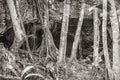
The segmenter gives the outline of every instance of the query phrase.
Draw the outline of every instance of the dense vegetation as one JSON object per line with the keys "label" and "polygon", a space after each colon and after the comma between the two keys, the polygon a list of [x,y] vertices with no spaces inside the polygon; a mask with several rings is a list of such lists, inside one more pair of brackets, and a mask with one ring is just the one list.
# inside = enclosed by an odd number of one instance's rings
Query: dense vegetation
{"label": "dense vegetation", "polygon": [[120,80],[120,55],[119,57],[120,51],[120,44],[119,42],[120,38],[119,31],[120,33],[119,26],[119,14],[120,0],[0,0],[0,80]]}

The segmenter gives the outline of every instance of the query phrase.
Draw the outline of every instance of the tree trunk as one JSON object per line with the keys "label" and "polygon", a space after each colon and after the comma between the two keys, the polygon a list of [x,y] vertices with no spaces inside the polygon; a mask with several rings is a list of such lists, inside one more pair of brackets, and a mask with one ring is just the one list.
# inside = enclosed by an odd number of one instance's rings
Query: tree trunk
{"label": "tree trunk", "polygon": [[120,40],[119,35],[120,37],[119,33],[120,35],[119,31],[120,32],[119,28],[119,24],[117,15],[116,11],[115,4],[114,0],[109,0],[109,1],[111,5],[110,17],[112,30],[113,40],[113,67],[112,65],[113,68],[115,80],[120,80],[120,47],[119,42]]}
{"label": "tree trunk", "polygon": [[93,17],[94,23],[93,21],[94,29],[94,38],[93,51],[93,57],[92,70],[91,74],[93,75],[91,79],[92,80],[96,80],[96,76],[94,76],[98,70],[99,60],[99,44],[100,38],[99,25],[100,27],[99,23],[98,12],[98,8],[95,7],[94,10]]}
{"label": "tree trunk", "polygon": [[57,56],[58,50],[55,45],[53,39],[52,35],[49,29],[50,25],[49,27],[49,13],[48,4],[47,0],[46,1],[45,10],[46,8],[44,19],[44,25],[43,23],[44,27],[43,28],[45,36],[46,43],[47,51],[48,58],[50,55],[51,59],[52,60],[56,62],[57,60]]}
{"label": "tree trunk", "polygon": [[67,38],[68,28],[69,22],[70,8],[70,0],[64,0],[64,7],[63,16],[62,27],[61,32],[60,43],[59,52],[58,59],[58,63],[62,63],[65,62],[66,46],[67,44]]}
{"label": "tree trunk", "polygon": [[99,44],[100,38],[99,25],[98,26],[99,22],[98,13],[98,9],[96,7],[94,10],[94,15],[93,13],[94,19],[94,46],[93,59],[94,62],[93,63],[94,66],[97,67],[99,63],[98,59],[99,55]]}
{"label": "tree trunk", "polygon": [[26,43],[27,50],[30,57],[32,60],[32,51],[31,51],[28,39],[28,36],[26,36],[26,31],[25,33],[24,25],[22,19],[22,17],[20,13],[20,5],[19,7],[20,0],[16,0],[16,10],[19,17],[20,24],[23,31]]}
{"label": "tree trunk", "polygon": [[77,57],[81,60],[83,58],[82,53],[82,35],[80,35],[80,39],[78,45],[78,49],[79,57]]}
{"label": "tree trunk", "polygon": [[0,4],[0,10],[2,13],[0,15],[0,33],[4,33],[6,30],[5,22],[6,12],[5,4],[1,3]]}
{"label": "tree trunk", "polygon": [[112,69],[111,68],[109,56],[108,51],[107,37],[107,0],[103,0],[103,16],[102,29],[103,45],[103,51],[105,59],[105,64],[108,71],[108,73],[110,80],[113,80]]}
{"label": "tree trunk", "polygon": [[11,47],[12,52],[13,51],[17,51],[22,44],[24,39],[24,33],[21,26],[20,21],[20,19],[18,17],[17,12],[15,8],[14,1],[12,0],[7,0],[8,8],[9,6],[10,14],[12,19],[13,27],[15,33],[15,37],[14,42]]}
{"label": "tree trunk", "polygon": [[73,44],[72,49],[71,56],[69,62],[71,62],[75,59],[76,61],[76,55],[79,41],[81,32],[82,25],[83,23],[84,15],[85,5],[84,0],[81,5],[81,7],[79,19],[76,32]]}

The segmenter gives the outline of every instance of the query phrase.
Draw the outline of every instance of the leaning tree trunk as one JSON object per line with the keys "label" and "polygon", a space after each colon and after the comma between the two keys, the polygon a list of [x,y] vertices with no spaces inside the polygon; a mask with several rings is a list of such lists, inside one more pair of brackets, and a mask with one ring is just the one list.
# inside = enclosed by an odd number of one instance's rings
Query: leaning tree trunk
{"label": "leaning tree trunk", "polygon": [[69,22],[70,8],[70,0],[64,0],[64,7],[63,16],[62,27],[61,31],[60,44],[59,50],[58,61],[57,63],[64,63],[65,61],[66,48],[67,40],[67,35]]}
{"label": "leaning tree trunk", "polygon": [[114,0],[109,0],[109,1],[111,5],[110,17],[112,30],[113,40],[113,67],[112,65],[113,68],[115,80],[120,80],[120,46],[119,41],[120,43],[120,39],[119,35],[120,37],[119,33],[120,35],[119,31],[120,32],[119,28],[119,24],[116,11],[115,4]]}
{"label": "leaning tree trunk", "polygon": [[84,17],[85,4],[84,0],[81,4],[81,7],[79,19],[76,32],[74,39],[73,45],[72,48],[71,56],[69,62],[73,61],[75,59],[76,61],[76,55],[79,41],[80,37],[81,31],[82,26]]}
{"label": "leaning tree trunk", "polygon": [[13,51],[17,51],[22,44],[24,39],[24,33],[21,26],[20,21],[20,19],[18,17],[17,12],[15,8],[14,1],[12,0],[7,0],[8,8],[9,6],[10,14],[12,19],[13,27],[15,35],[14,43],[12,44],[11,49]]}
{"label": "leaning tree trunk", "polygon": [[113,76],[112,73],[113,75],[111,67],[110,62],[108,51],[107,37],[107,0],[103,0],[103,15],[102,28],[102,32],[103,46],[103,51],[105,59],[105,64],[108,71],[108,73],[110,80],[113,80]]}

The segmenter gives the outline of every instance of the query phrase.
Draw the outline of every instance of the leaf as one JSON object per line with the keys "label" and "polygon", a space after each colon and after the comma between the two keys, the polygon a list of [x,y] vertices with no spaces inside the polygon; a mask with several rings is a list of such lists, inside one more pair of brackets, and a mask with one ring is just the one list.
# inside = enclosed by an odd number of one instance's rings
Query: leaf
{"label": "leaf", "polygon": [[35,67],[36,68],[45,70],[47,68],[43,65],[41,64],[38,64],[34,65]]}
{"label": "leaf", "polygon": [[19,77],[8,75],[7,76],[5,75],[0,74],[0,79],[4,80],[2,79],[7,80],[9,79],[10,80],[20,80],[20,77]]}
{"label": "leaf", "polygon": [[25,79],[32,76],[36,76],[44,79],[46,78],[42,75],[37,73],[30,73],[32,74],[28,74],[25,78]]}
{"label": "leaf", "polygon": [[12,54],[14,53],[12,53],[6,49],[4,48],[2,48],[2,50],[8,60],[8,61],[10,64],[14,62],[15,62],[15,56]]}
{"label": "leaf", "polygon": [[11,64],[7,64],[6,67],[7,68],[11,70],[17,77],[18,75],[18,73],[17,72]]}
{"label": "leaf", "polygon": [[33,66],[28,66],[22,71],[21,78],[22,78],[25,73],[31,69],[35,67]]}

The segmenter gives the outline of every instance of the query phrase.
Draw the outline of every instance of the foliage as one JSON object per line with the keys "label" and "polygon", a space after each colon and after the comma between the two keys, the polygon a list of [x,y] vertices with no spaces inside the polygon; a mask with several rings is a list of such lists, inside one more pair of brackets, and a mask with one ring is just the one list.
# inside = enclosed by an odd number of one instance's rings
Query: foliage
{"label": "foliage", "polygon": [[[93,35],[94,37],[93,31],[93,27],[92,10],[97,7],[98,9],[98,14],[100,14],[102,8],[100,8],[102,3],[101,4],[101,0],[85,0],[86,5],[85,10],[85,17],[83,21],[82,29],[81,33],[82,41],[82,49],[83,55],[82,53],[83,58],[81,59],[77,59],[77,61],[70,62],[70,64],[67,64],[71,52],[71,48],[73,40],[72,40],[75,35],[76,28],[78,21],[79,12],[81,3],[82,0],[71,0],[70,6],[69,23],[68,35],[65,36],[68,36],[67,44],[67,48],[68,56],[65,58],[66,62],[64,65],[58,66],[59,64],[56,63],[58,59],[59,50],[58,46],[59,46],[61,26],[62,21],[63,17],[63,13],[67,14],[63,12],[63,6],[64,1],[62,0],[17,0],[17,1],[14,0],[15,4],[16,10],[21,10],[17,14],[19,18],[23,18],[21,20],[23,23],[22,27],[25,33],[25,40],[23,40],[22,46],[19,48],[17,52],[12,51],[10,47],[14,41],[13,41],[15,37],[16,36],[11,34],[15,34],[13,29],[13,25],[11,19],[9,10],[5,0],[0,0],[0,80],[56,80],[59,78],[65,77],[66,79],[65,80],[96,80],[104,80],[104,78],[108,76],[105,75],[106,70],[104,60],[102,48],[99,48],[99,55],[101,60],[97,68],[93,69],[93,55],[92,57],[93,51]],[[110,46],[110,58],[112,57],[111,52],[112,52],[112,48]],[[44,24],[44,23],[46,16],[47,16],[46,23],[48,24]],[[100,20],[97,25],[101,26]],[[48,14],[46,15],[46,10],[48,10]],[[19,5],[19,7],[18,8],[17,2],[18,1]],[[79,54],[77,50],[77,55],[81,54],[80,53]],[[55,40],[58,43],[54,43]],[[100,38],[101,36],[103,34],[100,34]],[[54,38],[54,37],[54,36],[58,38]],[[101,46],[102,42],[100,42]],[[111,59],[111,63],[112,65],[112,61]],[[109,40],[108,43],[110,43]],[[76,21],[73,20],[75,19]],[[10,44],[9,46],[7,45]]]}

